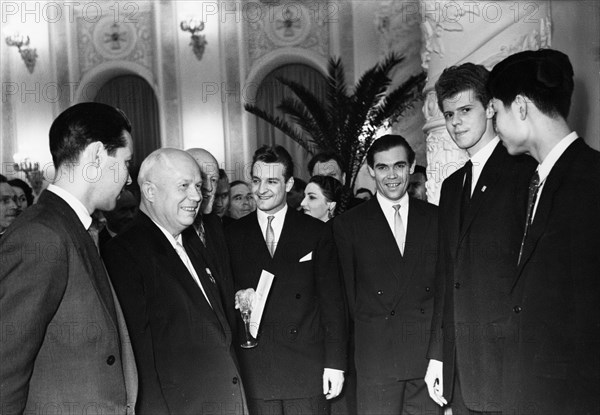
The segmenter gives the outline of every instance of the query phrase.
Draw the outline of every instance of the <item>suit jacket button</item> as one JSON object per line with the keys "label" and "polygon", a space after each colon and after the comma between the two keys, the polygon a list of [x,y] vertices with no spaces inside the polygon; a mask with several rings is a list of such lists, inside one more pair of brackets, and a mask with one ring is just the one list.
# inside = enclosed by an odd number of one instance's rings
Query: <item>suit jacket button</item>
{"label": "suit jacket button", "polygon": [[238,377],[233,377],[232,382],[233,384],[237,384],[238,382]]}
{"label": "suit jacket button", "polygon": [[382,292],[384,291],[381,290],[377,291],[378,296],[379,295],[382,295],[384,293]]}
{"label": "suit jacket button", "polygon": [[426,287],[425,290],[426,292],[430,292],[431,288],[430,290],[430,287]]}
{"label": "suit jacket button", "polygon": [[458,282],[455,283],[455,288],[458,289],[460,288],[461,284]]}
{"label": "suit jacket button", "polygon": [[297,298],[295,299],[300,299],[301,298],[301,294],[297,293],[295,297]]}
{"label": "suit jacket button", "polygon": [[298,333],[298,330],[295,328],[289,330],[290,334],[294,335]]}
{"label": "suit jacket button", "polygon": [[392,310],[390,313],[390,315],[394,316],[395,314],[395,310]]}
{"label": "suit jacket button", "polygon": [[112,365],[114,364],[116,360],[114,356],[112,355],[111,355],[107,358],[106,362],[108,365]]}
{"label": "suit jacket button", "polygon": [[513,311],[518,314],[519,313],[522,311],[522,307],[517,305],[518,306],[514,306],[513,309]]}
{"label": "suit jacket button", "polygon": [[422,307],[420,310],[421,314],[425,314],[425,311]]}

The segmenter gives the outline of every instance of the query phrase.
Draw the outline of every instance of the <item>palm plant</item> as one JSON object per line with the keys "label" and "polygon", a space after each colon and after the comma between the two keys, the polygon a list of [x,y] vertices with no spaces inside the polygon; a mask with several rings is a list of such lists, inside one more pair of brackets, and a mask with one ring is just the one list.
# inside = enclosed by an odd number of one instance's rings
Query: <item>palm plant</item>
{"label": "palm plant", "polygon": [[405,111],[413,106],[416,100],[421,98],[426,76],[423,72],[411,77],[403,83],[388,92],[391,81],[389,74],[395,66],[402,62],[405,58],[392,53],[362,75],[351,94],[349,94],[341,59],[332,57],[329,61],[328,68],[326,101],[322,102],[310,91],[299,83],[279,77],[276,79],[291,90],[297,98],[284,98],[277,108],[295,124],[294,126],[284,118],[266,112],[255,105],[246,104],[245,109],[276,127],[311,154],[321,151],[332,151],[339,155],[342,160],[342,170],[350,180],[346,182],[347,189],[353,189],[359,169],[365,159],[367,151],[375,139],[377,131],[382,127],[389,128]]}

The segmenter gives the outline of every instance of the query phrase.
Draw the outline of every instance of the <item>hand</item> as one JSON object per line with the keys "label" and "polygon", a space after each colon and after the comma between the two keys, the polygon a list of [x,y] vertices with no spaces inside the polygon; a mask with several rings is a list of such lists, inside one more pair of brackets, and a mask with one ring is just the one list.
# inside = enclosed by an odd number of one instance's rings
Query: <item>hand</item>
{"label": "hand", "polygon": [[447,401],[443,396],[443,362],[434,359],[430,359],[424,380],[427,386],[429,394],[432,400],[434,400],[438,405],[442,406],[447,405]]}
{"label": "hand", "polygon": [[343,387],[344,381],[344,372],[341,370],[333,369],[329,368],[325,368],[323,374],[323,394],[325,394],[327,400],[333,399],[338,396],[341,392]]}
{"label": "hand", "polygon": [[253,311],[257,298],[255,290],[252,288],[241,290],[237,291],[235,295],[235,309],[239,309],[242,312]]}

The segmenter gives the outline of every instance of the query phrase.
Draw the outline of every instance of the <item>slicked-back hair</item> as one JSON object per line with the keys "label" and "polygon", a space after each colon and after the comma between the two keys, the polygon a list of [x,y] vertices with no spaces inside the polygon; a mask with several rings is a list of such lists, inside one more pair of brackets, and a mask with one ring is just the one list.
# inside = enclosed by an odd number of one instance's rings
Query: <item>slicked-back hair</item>
{"label": "slicked-back hair", "polygon": [[340,157],[334,152],[330,151],[326,151],[324,152],[320,152],[314,155],[309,161],[307,166],[309,174],[313,175],[313,169],[317,163],[324,163],[331,160],[335,161],[338,165],[341,171],[342,169],[342,161]]}
{"label": "slicked-back hair", "polygon": [[20,179],[16,178],[8,181],[9,185],[13,187],[17,187],[23,190],[25,196],[27,201],[27,206],[31,206],[33,204],[34,198],[33,191],[31,187],[24,181]]}
{"label": "slicked-back hair", "polygon": [[451,99],[456,95],[462,93],[471,93],[485,108],[491,99],[491,95],[487,85],[490,73],[483,65],[478,65],[471,63],[465,63],[460,65],[448,67],[443,71],[435,85],[435,91],[437,96],[438,106],[443,112],[443,101],[447,99]]}
{"label": "slicked-back hair", "polygon": [[559,51],[550,49],[542,49],[535,51],[525,51],[510,56],[496,65],[491,72],[489,83],[489,88],[493,97],[499,99],[506,107],[512,103],[517,95],[523,95],[533,102],[542,113],[550,117],[560,116],[565,119],[568,117],[574,85],[573,78],[574,74],[572,66],[567,55]]}
{"label": "slicked-back hair", "polygon": [[54,121],[50,129],[49,137],[50,149],[55,169],[66,163],[75,163],[84,149],[93,142],[99,141],[103,144],[109,155],[113,156],[118,148],[125,147],[127,143],[123,132],[131,132],[131,123],[121,110],[105,104],[89,102],[77,104],[63,111]]}
{"label": "slicked-back hair", "polygon": [[374,141],[367,153],[367,163],[369,167],[374,168],[374,155],[377,153],[389,150],[396,147],[404,147],[407,153],[408,157],[409,164],[412,165],[415,159],[415,153],[405,138],[399,135],[393,135],[389,134],[381,137]]}
{"label": "slicked-back hair", "polygon": [[293,176],[294,168],[294,164],[292,158],[286,149],[279,145],[272,146],[264,145],[256,150],[253,156],[251,169],[252,171],[256,162],[260,161],[266,163],[281,163],[284,167],[283,175],[286,182]]}

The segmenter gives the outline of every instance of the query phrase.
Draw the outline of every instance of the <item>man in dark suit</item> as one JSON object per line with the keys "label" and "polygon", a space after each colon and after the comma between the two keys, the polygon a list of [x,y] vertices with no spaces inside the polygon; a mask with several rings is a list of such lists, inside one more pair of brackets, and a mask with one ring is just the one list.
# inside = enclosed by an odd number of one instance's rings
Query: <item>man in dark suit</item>
{"label": "man in dark suit", "polygon": [[519,214],[525,204],[528,181],[535,164],[531,158],[511,157],[496,136],[493,127],[493,113],[486,85],[490,72],[481,65],[466,63],[445,69],[435,86],[440,110],[443,114],[448,132],[459,148],[466,150],[469,158],[466,164],[443,182],[440,200],[438,278],[436,285],[435,311],[432,326],[433,335],[428,351],[429,365],[426,377],[431,397],[442,406],[449,400],[454,414],[502,412],[502,320],[521,235],[524,216]]}
{"label": "man in dark suit", "polygon": [[140,375],[140,386],[137,412],[141,414],[158,414],[189,415],[222,413],[247,414],[243,389],[231,343],[231,334],[210,265],[204,258],[186,246],[186,232],[195,233],[192,225],[200,207],[202,182],[199,168],[193,158],[183,151],[165,147],[152,153],[141,164],[138,180],[142,194],[140,210],[132,226],[109,242],[104,249],[104,258],[116,291],[122,302]]}
{"label": "man in dark suit", "polygon": [[554,50],[547,49],[517,53],[496,65],[489,78],[498,134],[511,154],[530,154],[539,164],[531,179],[530,190],[516,270],[509,282],[510,301],[505,308],[508,318],[503,385],[507,405],[520,414],[600,414],[600,315],[598,305],[600,290],[600,154],[588,146],[566,123],[574,86],[572,66],[567,55]]}
{"label": "man in dark suit", "polygon": [[128,167],[132,154],[131,125],[122,112],[105,104],[84,103],[71,107],[58,116],[50,128],[50,148],[56,170],[55,180],[43,193],[36,204],[26,210],[10,227],[0,242],[0,315],[3,333],[0,349],[0,413],[5,414],[40,413],[47,412],[133,414],[137,394],[137,373],[125,321],[96,247],[87,230],[92,222],[91,213],[98,209],[109,210],[114,208],[118,194],[129,179]]}
{"label": "man in dark suit", "polygon": [[323,222],[288,208],[285,195],[293,186],[293,163],[287,151],[281,146],[270,147],[264,146],[255,152],[252,164],[252,189],[259,209],[230,225],[226,231],[236,289],[256,288],[263,269],[275,275],[260,324],[257,348],[240,350],[239,355],[248,395],[251,414],[296,414],[300,413],[323,414],[328,412],[327,400],[336,397],[342,390],[346,357],[346,316],[341,282],[338,273],[337,260],[331,233]]}
{"label": "man in dark suit", "polygon": [[422,378],[426,363],[425,357],[433,308],[435,253],[437,229],[437,207],[408,196],[409,177],[415,166],[415,153],[403,137],[396,135],[387,135],[375,140],[367,155],[368,171],[375,181],[377,190],[376,197],[334,219],[334,234],[344,278],[350,313],[354,324],[355,360],[357,375],[357,401],[359,414],[421,414],[434,404],[430,401]]}

